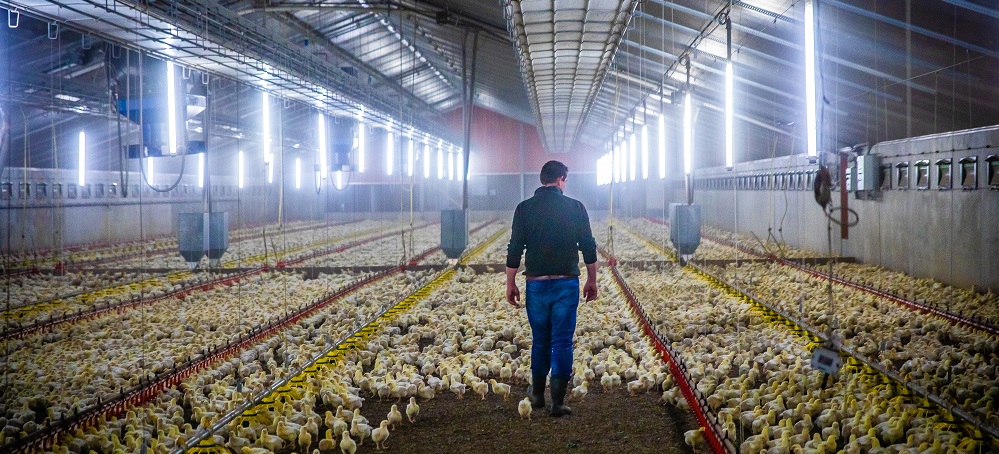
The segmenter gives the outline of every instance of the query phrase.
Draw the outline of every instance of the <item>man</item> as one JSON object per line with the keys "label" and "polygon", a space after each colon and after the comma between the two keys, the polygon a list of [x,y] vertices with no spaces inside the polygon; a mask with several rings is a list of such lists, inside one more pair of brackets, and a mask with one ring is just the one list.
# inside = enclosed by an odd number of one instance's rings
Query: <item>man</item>
{"label": "man", "polygon": [[573,339],[579,295],[579,282],[578,251],[582,252],[588,275],[583,290],[586,301],[593,301],[597,296],[596,273],[596,244],[592,234],[587,212],[582,203],[563,195],[569,169],[561,162],[549,161],[542,168],[540,179],[543,186],[537,189],[533,197],[520,203],[515,211],[506,264],[507,301],[516,308],[521,294],[515,281],[523,252],[526,247],[526,309],[532,332],[532,386],[528,391],[532,407],[538,409],[545,407],[544,393],[547,376],[551,370],[551,415],[556,417],[571,414],[571,409],[563,402],[571,378],[573,355]]}

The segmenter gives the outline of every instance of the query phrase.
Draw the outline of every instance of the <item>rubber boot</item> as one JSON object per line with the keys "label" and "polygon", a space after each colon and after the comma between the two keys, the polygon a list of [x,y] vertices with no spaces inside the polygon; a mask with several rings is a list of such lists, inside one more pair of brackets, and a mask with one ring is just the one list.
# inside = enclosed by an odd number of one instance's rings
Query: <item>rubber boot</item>
{"label": "rubber boot", "polygon": [[528,395],[533,409],[541,409],[545,407],[545,400],[544,396],[545,386],[547,379],[547,375],[534,375],[532,381],[532,385],[527,388]]}
{"label": "rubber boot", "polygon": [[564,404],[564,400],[568,386],[568,380],[557,378],[552,378],[550,382],[552,403],[551,412],[551,416],[558,417],[565,415],[570,415],[572,412],[571,408]]}

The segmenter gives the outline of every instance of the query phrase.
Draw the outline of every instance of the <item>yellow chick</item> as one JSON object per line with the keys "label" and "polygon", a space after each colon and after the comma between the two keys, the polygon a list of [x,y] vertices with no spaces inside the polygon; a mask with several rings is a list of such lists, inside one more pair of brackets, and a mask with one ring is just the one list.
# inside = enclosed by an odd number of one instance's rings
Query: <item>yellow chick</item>
{"label": "yellow chick", "polygon": [[406,408],[407,417],[411,423],[415,423],[416,418],[420,411],[420,407],[417,403],[415,397],[410,397],[409,403]]}
{"label": "yellow chick", "polygon": [[390,422],[384,419],[380,424],[380,426],[372,431],[371,438],[376,444],[376,449],[382,449],[387,447],[384,443],[388,438],[390,433],[388,427]]}
{"label": "yellow chick", "polygon": [[357,448],[357,444],[350,438],[349,434],[346,430],[342,435],[342,439],[339,444],[340,449],[342,454],[355,454]]}
{"label": "yellow chick", "polygon": [[333,433],[332,429],[326,429],[326,437],[319,440],[318,449],[322,452],[328,452],[334,450],[337,446],[333,437]]}
{"label": "yellow chick", "polygon": [[398,408],[397,404],[393,404],[387,416],[387,421],[391,426],[392,430],[396,429],[396,425],[397,423],[401,424],[403,420],[402,416]]}
{"label": "yellow chick", "polygon": [[312,435],[308,430],[306,426],[301,426],[297,439],[298,446],[303,452],[308,452],[312,442]]}
{"label": "yellow chick", "polygon": [[490,379],[489,382],[492,388],[494,394],[502,395],[505,402],[509,398],[511,391],[510,385],[503,383],[499,383],[494,379]]}
{"label": "yellow chick", "polygon": [[276,451],[282,448],[284,444],[284,440],[280,437],[275,435],[269,435],[267,429],[263,429],[259,439],[261,445],[266,448],[272,451]]}
{"label": "yellow chick", "polygon": [[704,427],[699,427],[698,429],[686,431],[684,434],[684,438],[687,445],[691,447],[695,451],[693,452],[697,452],[702,448],[706,447],[707,445],[704,435],[705,430]]}
{"label": "yellow chick", "polygon": [[518,412],[522,418],[527,418],[530,422],[532,409],[531,403],[529,397],[526,397],[518,403]]}
{"label": "yellow chick", "polygon": [[480,395],[482,400],[485,400],[487,394],[489,389],[489,384],[483,381],[479,381],[472,384],[473,392]]}

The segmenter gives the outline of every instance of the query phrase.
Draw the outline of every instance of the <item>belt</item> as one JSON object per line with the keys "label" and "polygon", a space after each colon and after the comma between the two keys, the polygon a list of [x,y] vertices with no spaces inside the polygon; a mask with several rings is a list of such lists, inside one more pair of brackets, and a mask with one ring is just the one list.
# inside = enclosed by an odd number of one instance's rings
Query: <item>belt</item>
{"label": "belt", "polygon": [[553,280],[557,279],[576,278],[576,276],[570,275],[544,275],[542,276],[529,276],[525,279],[528,281]]}

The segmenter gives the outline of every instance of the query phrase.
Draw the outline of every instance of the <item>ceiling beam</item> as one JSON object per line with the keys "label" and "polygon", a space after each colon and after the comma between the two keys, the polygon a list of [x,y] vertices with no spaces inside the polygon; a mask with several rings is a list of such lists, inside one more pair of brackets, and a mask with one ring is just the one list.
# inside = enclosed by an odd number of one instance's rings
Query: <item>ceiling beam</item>
{"label": "ceiling beam", "polygon": [[306,22],[289,13],[278,15],[279,20],[293,30],[321,46],[332,54],[344,60],[378,82],[380,86],[388,86],[410,101],[421,110],[428,111],[433,109],[430,105],[410,91],[353,54],[340,47]]}
{"label": "ceiling beam", "polygon": [[[894,83],[904,84],[914,89],[933,94],[935,90],[929,87],[909,81],[903,79],[841,58],[829,55],[822,55],[822,58],[828,61],[879,77],[887,79]],[[733,28],[741,32],[773,42],[798,51],[803,52],[803,44],[788,41],[769,34],[738,23],[733,21]],[[713,20],[714,16],[689,7],[662,0],[653,0],[658,4],[670,8],[708,20]]]}
{"label": "ceiling beam", "polygon": [[821,3],[831,5],[837,8],[847,11],[904,29],[919,34],[952,44],[958,46],[986,55],[999,59],[999,51],[993,49],[989,49],[937,32],[877,13],[836,0],[825,0]]}
{"label": "ceiling beam", "polygon": [[943,0],[944,2],[963,8],[999,19],[999,10],[992,9],[985,6],[979,5],[967,0]]}

